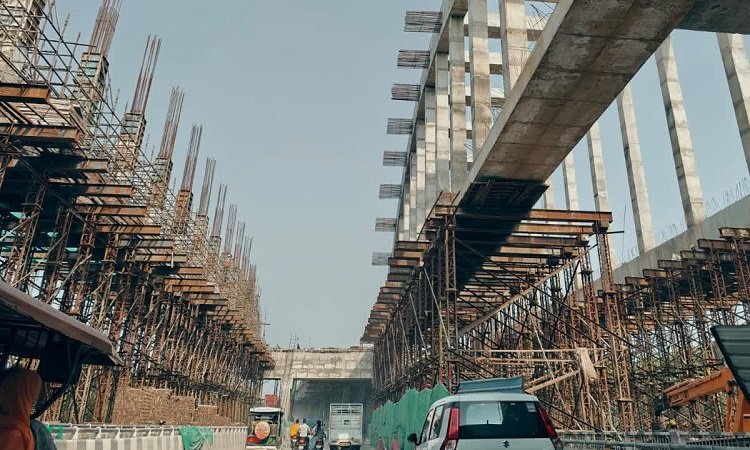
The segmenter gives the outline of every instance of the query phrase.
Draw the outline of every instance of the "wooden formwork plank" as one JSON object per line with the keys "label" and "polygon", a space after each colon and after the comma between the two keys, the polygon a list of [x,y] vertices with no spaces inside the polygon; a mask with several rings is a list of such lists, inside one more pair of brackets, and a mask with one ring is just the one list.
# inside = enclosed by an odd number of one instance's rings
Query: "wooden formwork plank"
{"label": "wooden formwork plank", "polygon": [[14,102],[23,103],[46,104],[50,94],[50,90],[47,86],[15,83],[4,83],[0,83],[0,102]]}
{"label": "wooden formwork plank", "polygon": [[161,226],[157,225],[99,225],[97,228],[97,232],[102,233],[111,233],[127,235],[142,235],[144,236],[149,235],[155,236],[161,234]]}
{"label": "wooden formwork plank", "polygon": [[15,145],[49,147],[47,146],[60,147],[71,147],[79,145],[84,134],[77,128],[68,126],[48,125],[10,124],[0,124],[0,136],[7,136]]}
{"label": "wooden formwork plank", "polygon": [[102,216],[136,217],[142,217],[146,215],[147,209],[145,206],[131,205],[106,205],[84,204],[76,204],[76,209],[83,214],[92,214]]}

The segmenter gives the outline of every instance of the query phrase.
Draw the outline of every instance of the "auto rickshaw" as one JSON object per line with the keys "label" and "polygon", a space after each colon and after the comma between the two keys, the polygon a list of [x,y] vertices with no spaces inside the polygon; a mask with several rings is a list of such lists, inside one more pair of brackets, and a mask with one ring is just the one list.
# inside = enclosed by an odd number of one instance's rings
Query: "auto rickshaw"
{"label": "auto rickshaw", "polygon": [[120,366],[124,364],[106,335],[0,280],[0,370],[19,361],[31,362],[44,383],[43,396],[32,411],[32,419],[41,416],[72,385],[79,381],[82,365],[113,366]]}

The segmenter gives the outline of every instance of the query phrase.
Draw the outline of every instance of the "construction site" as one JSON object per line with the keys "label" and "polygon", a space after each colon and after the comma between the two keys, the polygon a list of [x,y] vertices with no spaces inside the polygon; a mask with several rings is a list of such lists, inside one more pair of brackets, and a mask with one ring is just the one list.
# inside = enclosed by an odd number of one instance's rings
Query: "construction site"
{"label": "construction site", "polygon": [[[689,432],[748,432],[742,418],[748,411],[731,375],[721,373],[725,363],[709,330],[716,325],[746,325],[748,320],[750,219],[744,198],[710,218],[705,209],[670,33],[674,28],[716,32],[746,157],[749,148],[747,114],[750,71],[741,34],[749,31],[723,14],[748,15],[746,6],[723,4],[709,11],[699,2],[664,2],[660,6],[629,2],[573,2],[501,1],[499,10],[482,1],[443,1],[440,10],[405,12],[404,32],[431,34],[429,48],[399,50],[398,67],[421,70],[420,84],[394,83],[391,99],[414,104],[413,118],[388,118],[387,133],[406,140],[406,151],[385,151],[382,165],[402,170],[402,184],[381,184],[380,199],[398,201],[396,217],[376,219],[376,231],[394,233],[393,250],[373,253],[373,263],[388,270],[361,341],[374,345],[373,402],[378,405],[395,403],[411,389],[431,389],[440,384],[452,393],[465,381],[523,375],[525,392],[537,395],[561,429],[630,432],[663,431],[670,425]],[[657,65],[678,185],[687,230],[659,245],[655,241],[630,80],[653,53]],[[639,252],[633,260],[615,262],[611,241],[624,224],[613,225],[598,118],[610,104],[616,103]],[[580,140],[586,148],[596,210],[581,212],[573,150]],[[562,170],[565,205],[555,207],[553,172]]]}
{"label": "construction site", "polygon": [[[375,231],[393,234],[392,247],[372,254],[372,263],[386,274],[374,299],[346,298],[370,313],[357,346],[330,348],[273,347],[267,343],[252,234],[228,185],[215,180],[217,161],[202,145],[203,126],[180,124],[189,93],[173,86],[164,124],[147,129],[147,109],[161,52],[161,39],[148,34],[133,95],[114,94],[108,57],[122,8],[122,0],[102,0],[89,39],[71,38],[54,0],[0,0],[0,368],[22,366],[49,375],[49,364],[84,368],[66,378],[44,378],[45,423],[126,426],[174,434],[183,425],[209,427],[234,450],[259,442],[254,424],[262,419],[278,448],[294,418],[328,418],[357,411],[360,441],[336,445],[358,449],[393,439],[404,444],[409,434],[422,430],[422,419],[391,413],[402,399],[456,394],[465,382],[522,376],[524,394],[536,395],[567,447],[616,448],[606,442],[630,436],[632,448],[672,448],[667,431],[684,434],[701,446],[706,432],[722,438],[711,446],[747,446],[750,441],[750,340],[722,341],[723,326],[750,326],[750,196],[745,193],[710,211],[699,171],[673,40],[694,32],[710,36],[728,94],[735,148],[712,148],[714,165],[726,164],[722,152],[736,153],[750,171],[750,63],[743,36],[750,34],[750,8],[744,0],[549,0],[441,0],[430,10],[409,10],[403,16],[403,32],[422,35],[427,48],[398,50],[392,62],[419,82],[394,81],[390,98],[414,112],[410,117],[388,118],[386,131],[395,147],[382,153],[382,165],[401,180],[379,185],[378,198],[393,203],[395,215],[375,219]],[[647,65],[657,77],[659,111],[669,149],[641,144],[639,125],[661,126],[650,117],[636,116],[633,81]],[[352,321],[333,303],[281,298],[288,323],[297,318],[314,332],[321,328],[343,329]],[[665,189],[678,194],[682,228],[658,240],[649,197]],[[648,185],[643,152],[664,152],[670,172]],[[617,151],[627,183],[609,183],[604,164]],[[29,325],[30,310],[60,323],[60,333]],[[617,255],[613,241],[633,229],[634,253]],[[294,210],[295,233],[303,234],[318,217]],[[339,259],[342,270],[326,289],[345,292],[347,260]],[[185,161],[173,162],[179,135],[190,135]],[[604,136],[604,120],[616,121],[616,147]],[[284,282],[314,291],[314,285],[284,272]],[[294,260],[308,248],[276,248],[276,252]],[[626,206],[611,201],[614,192],[625,191]],[[79,340],[75,353],[61,343],[68,338]],[[149,152],[148,136],[159,134],[154,152]],[[72,447],[80,438],[77,428],[67,438]],[[112,345],[94,346],[96,335]],[[590,178],[590,194],[578,182]]]}
{"label": "construction site", "polygon": [[[192,126],[187,158],[174,175],[173,155],[177,133],[188,133],[180,119],[185,93],[174,87],[156,156],[144,153],[149,96],[160,53],[161,39],[148,36],[137,82],[123,114],[112,91],[108,56],[122,2],[106,0],[100,5],[90,40],[85,42],[65,36],[66,20],[61,20],[53,0],[5,0],[0,5],[0,277],[6,284],[107,335],[125,364],[114,368],[85,367],[76,386],[67,391],[43,416],[47,422],[152,423],[221,425],[243,422],[259,394],[264,371],[274,366],[262,336],[256,268],[250,258],[252,240],[238,217],[237,204],[227,205],[229,187],[214,182],[215,159],[201,155],[201,125]],[[20,329],[2,337],[3,349],[22,341],[43,338],[31,331]],[[193,194],[196,168],[205,159],[205,174],[199,196]],[[179,178],[179,189],[170,188],[172,177]]]}

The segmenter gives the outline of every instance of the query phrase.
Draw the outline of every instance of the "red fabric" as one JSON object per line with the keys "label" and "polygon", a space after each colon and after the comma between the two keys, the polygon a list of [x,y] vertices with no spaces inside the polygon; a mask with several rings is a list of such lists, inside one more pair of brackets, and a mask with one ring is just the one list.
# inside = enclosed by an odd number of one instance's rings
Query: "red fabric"
{"label": "red fabric", "polygon": [[40,394],[42,380],[36,372],[21,368],[13,368],[6,373],[0,382],[0,440],[3,450],[34,450],[34,440],[30,426],[30,416],[32,409]]}

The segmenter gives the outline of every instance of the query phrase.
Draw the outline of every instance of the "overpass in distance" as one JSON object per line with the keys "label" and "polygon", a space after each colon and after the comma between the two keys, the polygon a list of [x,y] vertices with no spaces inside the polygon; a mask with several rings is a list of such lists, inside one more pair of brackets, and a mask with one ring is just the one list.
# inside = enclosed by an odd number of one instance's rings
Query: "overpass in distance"
{"label": "overpass in distance", "polygon": [[[445,384],[450,390],[466,379],[524,375],[528,391],[540,396],[563,429],[647,431],[659,420],[652,415],[653,399],[670,385],[714,371],[722,365],[712,346],[709,327],[718,324],[745,324],[750,300],[749,219],[746,199],[707,219],[671,38],[674,29],[716,33],[744,151],[750,168],[750,68],[741,35],[750,33],[750,8],[742,1],[691,1],[574,0],[549,2],[502,0],[496,27],[486,1],[444,0],[438,11],[407,11],[404,31],[432,33],[429,49],[399,51],[398,66],[422,70],[420,84],[394,84],[392,99],[415,102],[413,118],[388,120],[388,134],[407,136],[406,152],[384,152],[384,166],[403,167],[402,183],[380,186],[380,198],[398,200],[397,217],[376,219],[376,230],[394,232],[393,250],[373,255],[373,264],[389,267],[361,341],[374,344],[374,402],[398,399],[406,389]],[[656,246],[630,81],[653,54],[656,60],[678,186],[687,230],[664,244]],[[598,119],[614,101],[618,112],[639,256],[615,269],[609,236],[611,217]],[[721,431],[725,409],[712,399],[671,414],[684,430]],[[580,211],[572,149],[585,138],[588,149],[595,211]],[[552,193],[552,174],[562,167],[566,205],[556,210]],[[491,41],[499,40],[501,55],[490,52]]]}
{"label": "overpass in distance", "polygon": [[372,349],[356,348],[338,349],[333,348],[294,350],[274,350],[270,353],[275,362],[275,367],[264,376],[268,380],[279,380],[279,403],[289,418],[302,418],[306,417],[326,419],[328,415],[327,407],[331,402],[348,403],[359,403],[368,404],[371,394],[371,383],[373,372]]}

